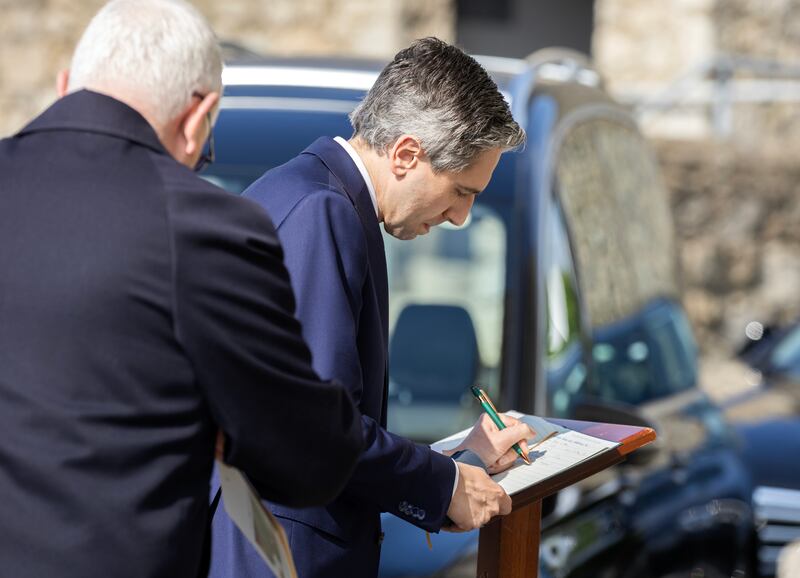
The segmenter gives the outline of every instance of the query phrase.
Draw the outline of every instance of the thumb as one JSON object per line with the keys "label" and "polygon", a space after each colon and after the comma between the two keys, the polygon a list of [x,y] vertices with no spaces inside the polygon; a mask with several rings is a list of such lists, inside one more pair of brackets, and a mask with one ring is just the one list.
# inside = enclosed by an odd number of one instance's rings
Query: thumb
{"label": "thumb", "polygon": [[500,515],[506,515],[512,512],[512,501],[510,497],[507,493],[503,492],[503,495],[500,500],[500,506],[499,510]]}

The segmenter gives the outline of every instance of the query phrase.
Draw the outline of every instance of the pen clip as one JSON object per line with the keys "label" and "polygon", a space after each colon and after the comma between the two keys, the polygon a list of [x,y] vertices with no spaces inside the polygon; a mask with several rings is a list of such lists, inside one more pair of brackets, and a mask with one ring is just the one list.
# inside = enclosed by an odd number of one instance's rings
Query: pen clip
{"label": "pen clip", "polygon": [[482,388],[479,388],[480,391],[483,399],[492,409],[496,413],[498,413],[497,409],[490,398],[488,396]]}

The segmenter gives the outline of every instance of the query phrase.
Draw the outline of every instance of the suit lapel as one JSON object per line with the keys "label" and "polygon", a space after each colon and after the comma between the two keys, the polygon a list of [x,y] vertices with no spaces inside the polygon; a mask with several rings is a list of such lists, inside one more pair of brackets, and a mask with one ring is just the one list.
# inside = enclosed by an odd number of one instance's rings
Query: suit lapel
{"label": "suit lapel", "polygon": [[315,155],[323,162],[337,182],[330,184],[344,191],[355,207],[367,239],[368,257],[381,319],[384,351],[388,351],[388,282],[384,243],[375,211],[366,183],[361,174],[344,148],[331,138],[323,137],[317,140],[303,152]]}

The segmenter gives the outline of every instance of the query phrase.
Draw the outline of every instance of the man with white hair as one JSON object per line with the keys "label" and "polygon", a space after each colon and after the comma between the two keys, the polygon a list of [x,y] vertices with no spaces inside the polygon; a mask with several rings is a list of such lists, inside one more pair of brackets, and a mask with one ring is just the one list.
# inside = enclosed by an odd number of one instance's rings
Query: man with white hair
{"label": "man with white hair", "polygon": [[[226,193],[197,177],[190,169],[204,162],[203,153],[221,91],[221,59],[215,35],[201,15],[183,0],[112,0],[94,17],[76,48],[71,72],[58,75],[59,100],[16,135],[0,142],[0,415],[4,433],[0,442],[0,575],[16,577],[192,577],[204,573],[203,551],[207,547],[209,482],[218,430],[223,431],[223,460],[245,471],[264,498],[294,506],[320,505],[334,498],[348,479],[363,445],[359,413],[343,387],[319,381],[294,313],[294,299],[274,228],[258,205]],[[305,455],[322,438],[331,446],[310,460]]]}

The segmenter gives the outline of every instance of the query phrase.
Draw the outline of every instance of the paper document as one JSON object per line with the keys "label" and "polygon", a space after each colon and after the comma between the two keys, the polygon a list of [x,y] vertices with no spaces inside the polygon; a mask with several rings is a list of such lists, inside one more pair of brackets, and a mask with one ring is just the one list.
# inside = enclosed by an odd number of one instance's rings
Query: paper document
{"label": "paper document", "polygon": [[[604,440],[580,433],[552,423],[542,418],[511,411],[505,413],[531,426],[536,432],[536,436],[528,440],[530,465],[527,465],[519,458],[511,468],[501,473],[491,476],[508,494],[512,495],[570,468],[600,453],[618,446],[619,443]],[[467,436],[471,430],[470,428],[432,444],[431,448],[439,453],[456,448]],[[456,461],[484,467],[479,458],[469,450]],[[556,434],[546,440],[550,433]],[[545,441],[536,446],[541,439]]]}
{"label": "paper document", "polygon": [[217,461],[222,489],[222,498],[226,512],[243,534],[253,545],[277,578],[298,578],[284,530],[271,513],[264,508],[257,493],[241,471]]}

